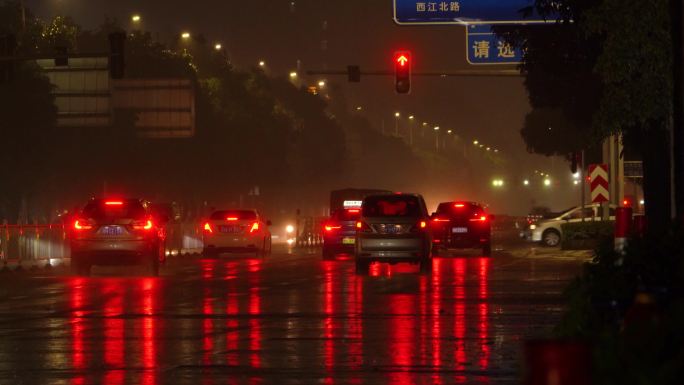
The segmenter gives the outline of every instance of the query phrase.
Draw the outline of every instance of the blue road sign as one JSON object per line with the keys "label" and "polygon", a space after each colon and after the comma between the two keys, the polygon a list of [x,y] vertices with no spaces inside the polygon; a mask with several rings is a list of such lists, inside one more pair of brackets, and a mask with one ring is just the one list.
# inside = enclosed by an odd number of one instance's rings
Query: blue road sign
{"label": "blue road sign", "polygon": [[535,0],[462,0],[454,1],[420,0],[394,0],[394,19],[399,24],[510,24],[533,23],[543,23],[548,22],[534,12],[528,17],[524,17],[522,10],[533,5]]}
{"label": "blue road sign", "polygon": [[511,46],[492,32],[491,25],[471,25],[466,28],[467,59],[468,63],[475,65],[494,64],[517,64],[521,62],[523,55],[520,49]]}

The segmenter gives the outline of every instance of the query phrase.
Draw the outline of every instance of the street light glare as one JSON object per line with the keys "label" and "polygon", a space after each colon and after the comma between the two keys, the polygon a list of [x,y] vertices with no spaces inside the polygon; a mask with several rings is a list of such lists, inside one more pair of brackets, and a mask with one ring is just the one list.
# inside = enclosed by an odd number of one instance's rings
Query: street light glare
{"label": "street light glare", "polygon": [[324,87],[326,85],[325,81],[319,81],[318,84],[319,87]]}
{"label": "street light glare", "polygon": [[218,51],[222,49],[222,44],[218,43],[216,45],[215,43],[214,49]]}
{"label": "street light glare", "polygon": [[408,117],[409,120],[413,120],[414,118],[414,116],[412,115]]}
{"label": "street light glare", "polygon": [[545,179],[544,181],[544,185],[548,187],[549,186],[551,185],[551,180],[549,179]]}
{"label": "street light glare", "polygon": [[141,21],[141,16],[136,14],[132,16],[131,19],[133,22],[137,22],[136,23]]}
{"label": "street light glare", "polygon": [[400,112],[395,112],[394,116],[395,114],[395,117],[400,117]]}
{"label": "street light glare", "polygon": [[474,140],[473,143],[474,145],[478,145],[479,143],[479,141],[478,140]]}
{"label": "street light glare", "polygon": [[261,67],[264,67],[266,63],[264,62],[266,61],[261,60],[263,61],[259,61],[258,65]]}
{"label": "street light glare", "polygon": [[361,111],[363,109],[362,106],[357,106],[356,109],[357,111]]}
{"label": "street light glare", "polygon": [[523,181],[523,183],[525,186],[529,186],[530,183],[529,180],[528,181],[527,179]]}
{"label": "street light glare", "polygon": [[439,128],[441,127],[438,126],[434,127],[435,132],[436,131],[439,131],[441,129]]}
{"label": "street light glare", "polygon": [[289,76],[291,77],[289,78],[296,78],[298,76],[297,72],[293,72],[295,71],[291,72],[290,72]]}
{"label": "street light glare", "polygon": [[452,133],[452,130],[448,130],[447,133],[450,134]]}
{"label": "street light glare", "polygon": [[186,40],[190,38],[191,36],[192,35],[188,32],[184,32],[181,34],[181,38]]}

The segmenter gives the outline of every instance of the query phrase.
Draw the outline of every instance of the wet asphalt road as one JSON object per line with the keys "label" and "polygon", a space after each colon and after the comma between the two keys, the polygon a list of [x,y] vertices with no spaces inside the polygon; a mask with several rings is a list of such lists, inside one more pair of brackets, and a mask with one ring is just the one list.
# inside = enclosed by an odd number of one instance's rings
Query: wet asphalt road
{"label": "wet asphalt road", "polygon": [[93,278],[74,277],[59,267],[50,272],[0,275],[0,384],[147,384],[449,384],[456,383],[481,384],[518,383],[521,342],[526,338],[547,334],[562,314],[561,291],[578,271],[582,259],[557,255],[515,257],[513,253],[498,251],[489,259],[473,253],[454,254],[436,258],[432,275],[418,275],[417,268],[409,265],[372,265],[370,276],[355,276],[352,260],[322,261],[317,250],[295,252],[282,246],[264,260],[244,256],[223,256],[218,259],[179,256],[168,261],[159,278],[150,278],[134,268],[96,269]]}

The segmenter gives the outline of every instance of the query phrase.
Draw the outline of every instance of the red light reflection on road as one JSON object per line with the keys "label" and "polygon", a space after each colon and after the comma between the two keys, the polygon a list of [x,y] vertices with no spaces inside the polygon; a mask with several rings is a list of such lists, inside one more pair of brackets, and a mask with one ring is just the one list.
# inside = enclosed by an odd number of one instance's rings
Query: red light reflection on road
{"label": "red light reflection on road", "polygon": [[361,384],[363,379],[355,376],[359,374],[363,364],[363,321],[362,317],[363,309],[363,282],[362,278],[355,277],[353,273],[347,275],[348,279],[348,286],[353,293],[353,302],[350,310],[353,314],[350,320],[349,331],[350,341],[348,349],[349,355],[352,359],[351,368],[355,375],[351,380],[352,385]]}
{"label": "red light reflection on road", "polygon": [[431,337],[432,341],[432,365],[439,368],[442,364],[441,355],[441,332],[442,332],[440,311],[441,307],[441,293],[442,287],[441,282],[442,278],[443,262],[440,258],[433,261],[432,288],[431,319],[433,320],[432,333]]}
{"label": "red light reflection on road", "polygon": [[154,316],[155,308],[156,280],[151,278],[146,278],[141,281],[142,291],[142,304],[144,316],[142,320],[143,346],[142,363],[144,370],[141,381],[141,385],[154,385],[157,381],[156,375],[157,359],[157,353],[155,337],[156,325],[156,320]]}
{"label": "red light reflection on road", "polygon": [[488,344],[489,321],[488,312],[488,279],[490,260],[487,258],[479,258],[479,272],[478,276],[479,290],[479,297],[481,301],[479,305],[479,319],[478,321],[480,353],[479,364],[481,370],[485,370],[489,367],[490,351],[490,347]]}
{"label": "red light reflection on road", "polygon": [[[464,371],[467,360],[465,345],[466,322],[465,287],[466,262],[463,258],[459,258],[454,261],[454,277],[455,287],[454,291],[455,303],[455,318],[454,333],[456,340],[455,359],[456,371]],[[466,380],[466,376],[460,375],[454,379],[459,383],[464,383]]]}
{"label": "red light reflection on road", "polygon": [[[84,343],[84,318],[85,313],[83,309],[85,304],[85,279],[81,278],[74,278],[69,280],[68,284],[70,288],[71,332],[72,332],[72,368],[78,373],[86,368],[86,359]],[[72,385],[81,385],[85,383],[85,378],[80,374],[72,379]]]}
{"label": "red light reflection on road", "polygon": [[[239,313],[239,308],[238,297],[237,297],[235,281],[232,279],[227,296],[226,311],[228,316],[226,324],[227,329],[226,336],[227,364],[233,366],[239,365],[239,322],[236,317]],[[237,262],[228,262],[226,265],[226,277],[235,277],[237,274]]]}
{"label": "red light reflection on road", "polygon": [[[334,359],[335,351],[333,330],[334,331],[333,319],[334,307],[334,284],[333,280],[334,276],[333,271],[333,264],[330,262],[323,263],[324,273],[324,286],[323,290],[324,306],[324,361],[325,369],[329,372],[333,370],[334,364]],[[332,383],[332,378],[326,376],[325,383]]]}
{"label": "red light reflection on road", "polygon": [[110,299],[104,304],[104,335],[105,339],[104,344],[104,356],[107,369],[103,383],[106,385],[118,385],[124,383],[124,320],[121,316],[123,311],[123,303],[124,287],[121,280],[117,279],[110,279],[105,282],[102,292]]}
{"label": "red light reflection on road", "polygon": [[261,368],[261,323],[260,319],[261,315],[261,300],[259,290],[261,284],[260,277],[262,260],[256,259],[249,261],[248,269],[249,273],[249,303],[248,307],[250,316],[249,320],[250,358],[250,364],[252,368]]}
{"label": "red light reflection on road", "polygon": [[392,315],[390,328],[392,341],[389,354],[392,364],[395,368],[396,372],[390,373],[390,383],[395,384],[409,384],[413,383],[411,378],[410,369],[413,364],[413,347],[415,344],[415,295],[396,294],[390,297],[389,308]]}

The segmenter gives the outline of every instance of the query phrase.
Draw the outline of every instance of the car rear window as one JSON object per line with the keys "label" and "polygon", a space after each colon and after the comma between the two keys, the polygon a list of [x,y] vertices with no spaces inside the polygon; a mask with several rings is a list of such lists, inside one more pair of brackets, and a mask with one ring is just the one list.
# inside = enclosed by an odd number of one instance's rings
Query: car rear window
{"label": "car rear window", "polygon": [[444,203],[440,203],[437,209],[437,214],[450,217],[471,217],[484,214],[484,209],[480,205],[472,203],[462,202],[446,202]]}
{"label": "car rear window", "polygon": [[398,195],[388,195],[386,196],[376,196],[368,197],[363,201],[362,212],[363,216],[368,217],[417,217],[421,216],[421,209],[419,200],[416,196]]}
{"label": "car rear window", "polygon": [[256,220],[257,216],[255,212],[250,210],[222,210],[220,211],[216,211],[212,213],[210,219],[213,220],[226,220],[229,218],[234,218],[234,220]]}
{"label": "car rear window", "polygon": [[126,219],[144,219],[147,215],[147,210],[139,200],[93,200],[87,204],[83,210],[82,215],[87,218],[97,220]]}

